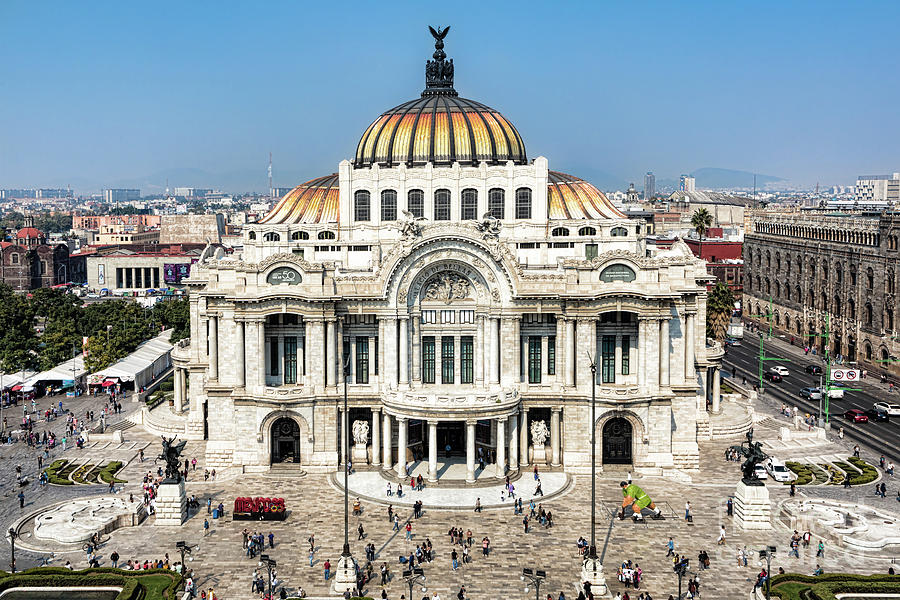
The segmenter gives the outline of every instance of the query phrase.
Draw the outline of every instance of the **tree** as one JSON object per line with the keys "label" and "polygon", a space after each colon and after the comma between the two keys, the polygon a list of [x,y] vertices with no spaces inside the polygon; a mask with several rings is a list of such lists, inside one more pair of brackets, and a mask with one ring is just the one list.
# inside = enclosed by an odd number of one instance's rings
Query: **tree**
{"label": "tree", "polygon": [[173,344],[180,340],[190,336],[190,320],[189,303],[187,298],[164,300],[156,303],[152,311],[152,317],[155,323],[159,324],[165,329],[174,329],[169,341]]}
{"label": "tree", "polygon": [[712,215],[708,212],[706,208],[701,207],[694,212],[691,218],[691,226],[697,231],[699,238],[699,253],[701,259],[702,257],[702,241],[705,234],[712,225],[713,219]]}
{"label": "tree", "polygon": [[724,340],[727,327],[734,309],[734,295],[731,289],[724,283],[719,280],[710,292],[707,299],[707,312],[706,316],[707,320],[706,326],[707,332],[707,337],[719,340]]}

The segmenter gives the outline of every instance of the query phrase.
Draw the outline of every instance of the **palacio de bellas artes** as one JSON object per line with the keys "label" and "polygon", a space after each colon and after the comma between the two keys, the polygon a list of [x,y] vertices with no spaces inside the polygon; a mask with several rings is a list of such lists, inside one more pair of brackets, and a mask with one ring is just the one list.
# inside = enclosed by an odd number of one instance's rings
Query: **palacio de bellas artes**
{"label": "palacio de bellas artes", "polygon": [[[339,472],[345,461],[377,473],[389,483],[418,472],[434,485],[476,486],[538,467],[567,474],[590,473],[592,432],[597,436],[597,469],[625,466],[636,474],[682,477],[700,468],[699,442],[711,438],[710,415],[718,409],[722,345],[706,338],[707,268],[680,239],[666,250],[648,249],[639,221],[626,218],[599,189],[541,155],[530,156],[515,125],[496,109],[457,94],[453,61],[445,55],[443,37],[436,36],[434,58],[426,63],[426,86],[419,96],[381,113],[361,132],[355,151],[332,172],[306,182],[286,193],[268,214],[244,228],[242,252],[206,251],[188,278],[192,336],[174,348],[175,413],[185,413],[182,438],[205,441],[205,464],[210,468],[238,467],[245,473],[293,468],[298,472]],[[591,421],[592,364],[596,374],[596,417]]]}

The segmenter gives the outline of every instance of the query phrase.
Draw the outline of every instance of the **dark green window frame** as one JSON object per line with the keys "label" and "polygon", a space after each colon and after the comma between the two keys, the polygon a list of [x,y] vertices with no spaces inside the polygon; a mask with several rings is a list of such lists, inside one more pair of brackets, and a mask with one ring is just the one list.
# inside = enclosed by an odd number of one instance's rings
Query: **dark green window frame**
{"label": "dark green window frame", "polygon": [[435,338],[432,336],[424,336],[422,339],[422,378],[423,384],[435,384]]}
{"label": "dark green window frame", "polygon": [[279,363],[279,341],[277,336],[274,336],[269,339],[270,367],[269,375],[273,376],[277,376],[280,374]]}
{"label": "dark green window frame", "polygon": [[622,338],[622,348],[621,371],[623,375],[630,375],[630,336],[624,335]]}
{"label": "dark green window frame", "polygon": [[541,384],[541,336],[528,336],[528,384]]}
{"label": "dark green window frame", "polygon": [[615,383],[615,336],[611,335],[603,335],[601,343],[601,383]]}
{"label": "dark green window frame", "polygon": [[455,355],[454,338],[452,337],[441,337],[441,356],[442,378],[442,384],[454,384],[454,361]]}
{"label": "dark green window frame", "polygon": [[296,384],[297,380],[297,336],[286,336],[283,343],[284,379],[284,384]]}
{"label": "dark green window frame", "polygon": [[556,375],[556,336],[548,336],[548,350],[547,365],[548,375]]}
{"label": "dark green window frame", "polygon": [[474,363],[474,345],[472,336],[462,336],[460,339],[460,355],[461,364],[460,383],[465,384],[472,384],[474,380],[474,375],[473,371]]}
{"label": "dark green window frame", "polygon": [[369,384],[369,346],[368,337],[361,336],[356,338],[356,355],[355,359],[356,375],[356,384]]}

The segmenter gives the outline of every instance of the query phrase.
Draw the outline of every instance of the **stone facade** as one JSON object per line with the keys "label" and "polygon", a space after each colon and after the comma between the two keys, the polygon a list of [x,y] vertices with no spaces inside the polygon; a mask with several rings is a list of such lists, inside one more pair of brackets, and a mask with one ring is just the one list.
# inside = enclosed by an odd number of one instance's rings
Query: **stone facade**
{"label": "stone facade", "polygon": [[0,242],[0,280],[19,292],[75,281],[69,262],[69,248],[64,244],[47,244],[43,234],[32,227],[26,227],[17,234],[13,242]]}
{"label": "stone facade", "polygon": [[755,213],[752,222],[752,232],[744,238],[744,315],[765,325],[771,299],[771,324],[777,332],[792,338],[799,344],[812,344],[821,354],[825,349],[826,318],[830,342],[828,349],[832,357],[843,357],[846,363],[856,361],[868,370],[898,376],[900,369],[894,359],[900,352],[898,341],[897,300],[900,216],[893,213],[832,216],[822,213],[789,213],[772,211]]}

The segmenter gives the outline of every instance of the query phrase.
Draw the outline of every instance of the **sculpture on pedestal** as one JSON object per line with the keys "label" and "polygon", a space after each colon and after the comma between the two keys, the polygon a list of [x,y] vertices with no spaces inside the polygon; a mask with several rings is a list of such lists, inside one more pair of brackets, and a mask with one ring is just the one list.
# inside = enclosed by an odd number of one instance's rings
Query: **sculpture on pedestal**
{"label": "sculpture on pedestal", "polygon": [[369,431],[369,425],[367,421],[361,420],[354,420],[352,427],[352,433],[355,444],[360,445],[364,445],[368,443]]}
{"label": "sculpture on pedestal", "polygon": [[531,430],[532,442],[535,448],[543,448],[547,439],[550,437],[550,433],[544,420],[531,422]]}
{"label": "sculpture on pedestal", "polygon": [[161,435],[163,451],[157,458],[157,460],[161,459],[166,462],[165,475],[164,483],[180,483],[182,478],[181,473],[181,455],[186,444],[185,440],[175,445],[176,436],[169,439]]}
{"label": "sculpture on pedestal", "polygon": [[753,442],[753,429],[751,428],[747,433],[747,440],[739,446],[731,446],[726,452],[726,456],[730,451],[734,451],[737,455],[745,457],[746,459],[741,466],[743,476],[742,480],[745,485],[756,486],[761,486],[765,484],[756,476],[755,470],[757,465],[767,459],[768,455],[762,451],[761,442]]}

